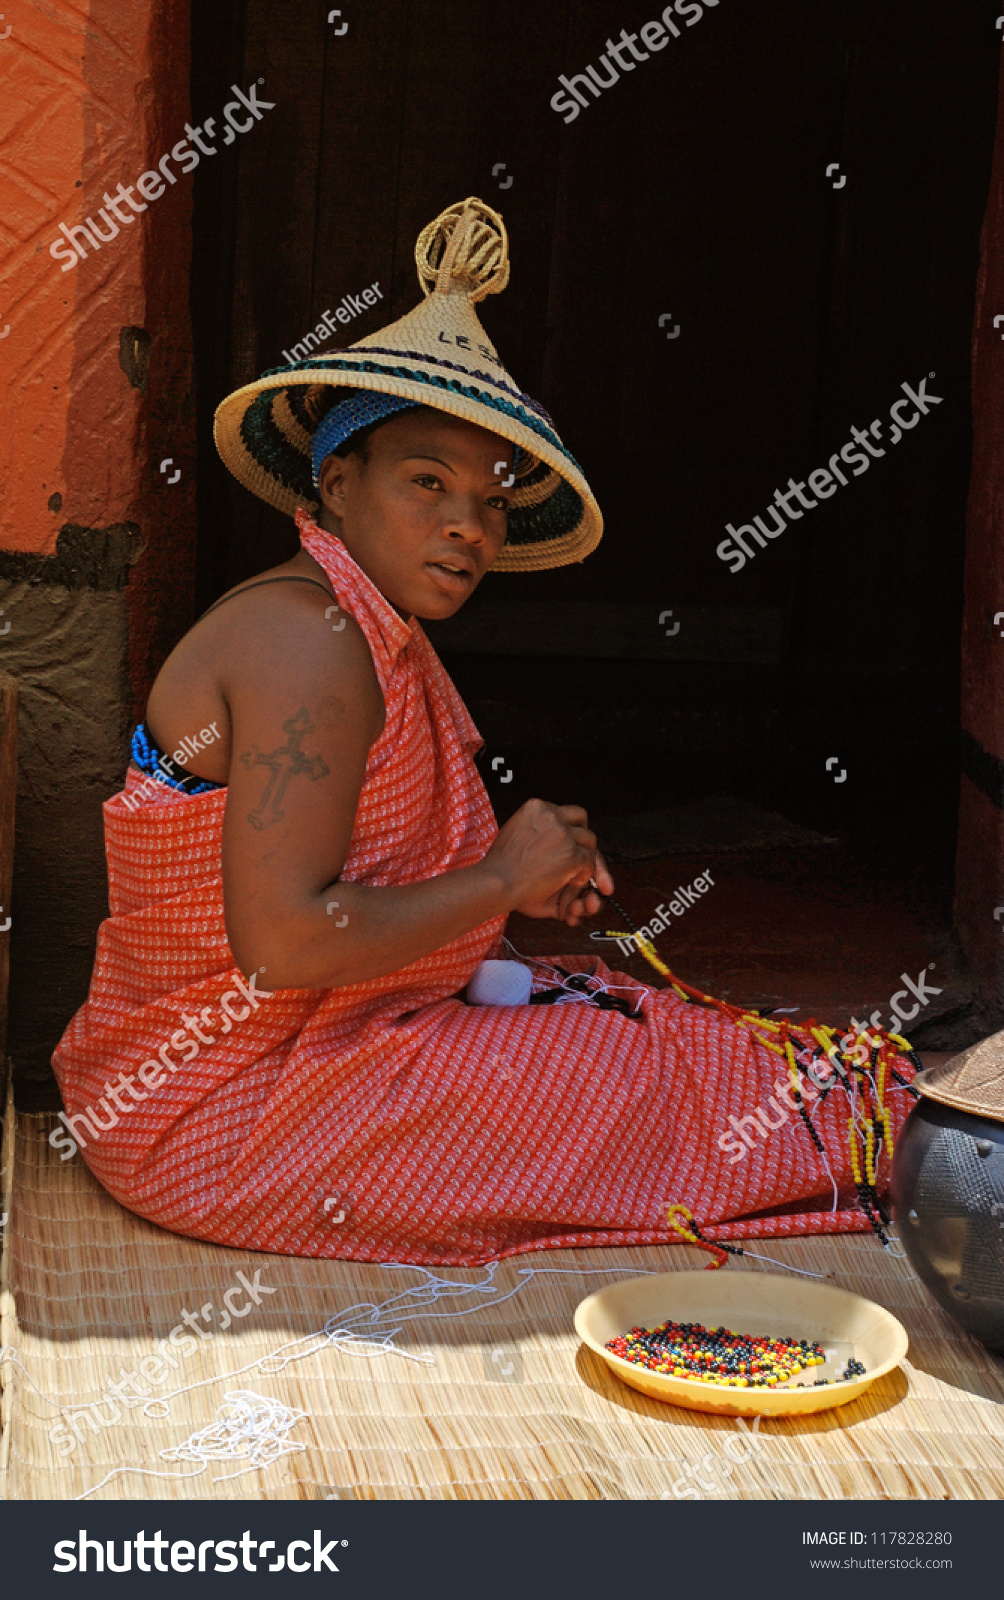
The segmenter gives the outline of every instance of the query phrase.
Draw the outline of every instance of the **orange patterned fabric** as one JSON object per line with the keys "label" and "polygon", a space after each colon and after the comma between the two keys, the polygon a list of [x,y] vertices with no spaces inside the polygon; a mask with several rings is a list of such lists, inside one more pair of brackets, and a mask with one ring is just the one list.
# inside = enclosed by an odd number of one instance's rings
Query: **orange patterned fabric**
{"label": "orange patterned fabric", "polygon": [[[861,1229],[846,1154],[846,1100],[834,1094],[814,1112],[841,1195],[836,1210],[826,1168],[796,1115],[756,1139],[741,1160],[720,1148],[730,1122],[768,1104],[783,1073],[780,1060],[719,1014],[612,973],[593,957],[559,958],[566,969],[594,972],[641,1001],[642,1021],[584,1004],[473,1008],[457,997],[482,958],[498,952],[504,923],[496,919],[394,974],[341,989],[266,991],[267,972],[243,978],[234,965],[223,918],[221,840],[227,788],[193,796],[160,787],[129,808],[143,778],[130,766],[124,790],[104,804],[111,914],[99,931],[90,995],[69,1026],[53,1057],[69,1124],[91,1170],[124,1206],[171,1231],[243,1248],[306,1256],[467,1266],[534,1248],[675,1242],[665,1215],[668,1202],[687,1204],[712,1238]],[[336,539],[299,513],[301,541],[329,575],[341,608],[355,616],[369,643],[386,704],[386,726],[371,750],[343,880],[379,885],[419,882],[481,859],[497,830],[474,760],[479,734],[418,623],[405,624]],[[897,1124],[907,1109],[897,1089],[890,1096]]]}

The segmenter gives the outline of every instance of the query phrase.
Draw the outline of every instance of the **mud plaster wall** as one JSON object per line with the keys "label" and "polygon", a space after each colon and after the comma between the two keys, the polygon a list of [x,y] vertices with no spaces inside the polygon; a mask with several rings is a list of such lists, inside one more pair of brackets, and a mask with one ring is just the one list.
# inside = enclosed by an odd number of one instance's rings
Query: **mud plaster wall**
{"label": "mud plaster wall", "polygon": [[129,693],[125,670],[128,647],[128,614],[124,592],[77,589],[38,581],[0,585],[5,615],[13,623],[4,662],[20,684],[19,732],[20,746],[13,912],[17,936],[12,943],[11,1011],[8,1047],[24,1086],[48,1080],[50,1050],[88,987],[97,925],[107,912],[100,802],[121,785],[123,744],[127,733]]}
{"label": "mud plaster wall", "polygon": [[0,320],[10,328],[1,348],[10,395],[0,446],[0,605],[11,628],[0,636],[1,663],[18,679],[21,699],[8,1047],[22,1104],[57,1103],[49,1063],[53,1046],[88,990],[96,927],[108,908],[100,803],[122,786],[130,736],[158,666],[190,621],[194,565],[194,397],[188,301],[192,195],[191,177],[182,175],[129,224],[66,272],[48,251],[60,230],[99,215],[105,193],[134,183],[182,138],[189,113],[189,11],[187,0],[89,0],[76,7],[57,1],[20,8],[4,45],[5,93],[0,109],[0,135],[8,168],[6,233],[13,241]]}

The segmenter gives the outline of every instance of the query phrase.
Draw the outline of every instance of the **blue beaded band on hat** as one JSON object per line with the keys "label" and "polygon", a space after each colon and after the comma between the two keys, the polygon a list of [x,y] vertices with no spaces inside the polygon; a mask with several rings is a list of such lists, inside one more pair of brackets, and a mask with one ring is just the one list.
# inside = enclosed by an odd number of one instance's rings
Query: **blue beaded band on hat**
{"label": "blue beaded band on hat", "polygon": [[144,723],[139,723],[133,735],[131,745],[131,759],[133,764],[146,775],[156,778],[167,786],[191,795],[198,795],[224,786],[188,773],[157,747],[150,737]]}
{"label": "blue beaded band on hat", "polygon": [[333,405],[318,425],[312,437],[312,472],[314,487],[318,488],[318,477],[323,460],[346,440],[359,430],[403,410],[416,408],[419,403],[393,395],[374,391],[357,390]]}
{"label": "blue beaded band on hat", "polygon": [[[420,403],[377,391],[357,390],[349,393],[347,397],[336,402],[322,419],[313,433],[311,450],[313,484],[317,490],[320,469],[325,458],[359,430],[404,410],[417,408]],[[518,446],[514,446],[512,473],[517,471],[521,454]]]}

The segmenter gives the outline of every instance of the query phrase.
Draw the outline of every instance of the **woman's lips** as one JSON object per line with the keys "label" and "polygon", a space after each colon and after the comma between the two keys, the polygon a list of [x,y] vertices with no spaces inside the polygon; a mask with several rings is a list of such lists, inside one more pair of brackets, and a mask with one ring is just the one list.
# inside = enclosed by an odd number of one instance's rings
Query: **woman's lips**
{"label": "woman's lips", "polygon": [[436,562],[430,562],[425,565],[437,586],[445,593],[451,595],[464,594],[473,586],[474,574],[467,570],[456,570]]}

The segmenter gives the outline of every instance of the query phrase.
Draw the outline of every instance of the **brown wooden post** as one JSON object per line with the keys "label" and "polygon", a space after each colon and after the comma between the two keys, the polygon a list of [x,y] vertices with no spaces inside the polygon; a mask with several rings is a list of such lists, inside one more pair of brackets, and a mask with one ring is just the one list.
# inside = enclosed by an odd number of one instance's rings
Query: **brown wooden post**
{"label": "brown wooden post", "polygon": [[5,926],[11,919],[11,904],[14,850],[15,804],[17,764],[17,722],[18,688],[16,680],[7,673],[0,672],[0,1064],[5,1058],[8,1000],[10,928]]}
{"label": "brown wooden post", "polygon": [[1002,74],[995,153],[982,238],[973,335],[973,460],[967,522],[962,658],[962,768],[955,910],[956,927],[981,998],[993,1013],[1004,1012],[1004,569],[1004,321],[1004,258],[1004,78]]}

